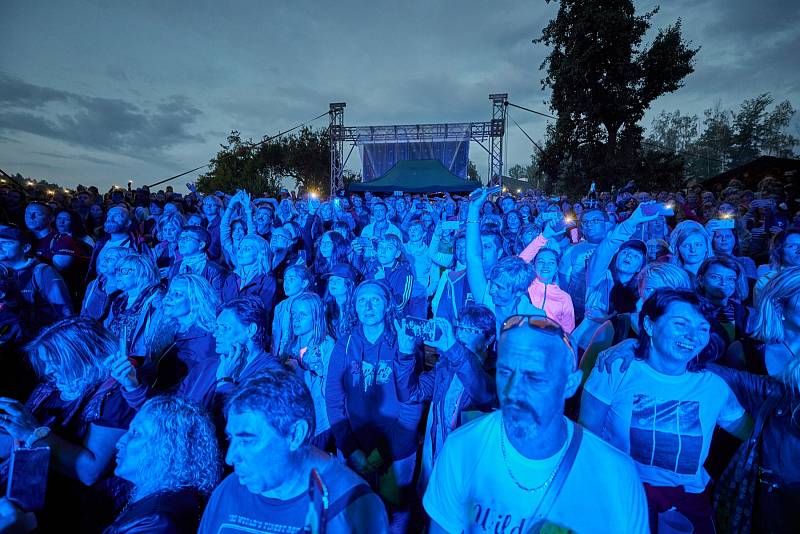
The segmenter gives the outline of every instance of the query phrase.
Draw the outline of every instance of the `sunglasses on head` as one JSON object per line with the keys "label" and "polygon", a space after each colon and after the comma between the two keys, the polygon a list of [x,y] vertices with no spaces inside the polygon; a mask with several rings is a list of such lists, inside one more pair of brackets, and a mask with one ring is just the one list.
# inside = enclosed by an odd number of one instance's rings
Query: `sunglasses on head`
{"label": "sunglasses on head", "polygon": [[577,354],[567,334],[559,323],[547,317],[539,315],[512,315],[503,322],[500,331],[502,333],[520,327],[528,327],[545,334],[557,336],[566,345],[573,357],[574,364],[577,365]]}

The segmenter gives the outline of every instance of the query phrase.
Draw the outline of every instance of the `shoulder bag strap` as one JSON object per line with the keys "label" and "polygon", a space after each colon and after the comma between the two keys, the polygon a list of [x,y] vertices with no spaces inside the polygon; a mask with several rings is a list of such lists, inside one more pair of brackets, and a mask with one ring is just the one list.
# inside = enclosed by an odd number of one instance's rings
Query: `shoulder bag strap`
{"label": "shoulder bag strap", "polygon": [[546,489],[544,494],[534,514],[534,521],[537,522],[543,519],[546,519],[558,497],[572,467],[581,443],[583,428],[578,424],[573,424],[574,428],[572,438],[564,457],[557,469],[557,471],[551,483]]}

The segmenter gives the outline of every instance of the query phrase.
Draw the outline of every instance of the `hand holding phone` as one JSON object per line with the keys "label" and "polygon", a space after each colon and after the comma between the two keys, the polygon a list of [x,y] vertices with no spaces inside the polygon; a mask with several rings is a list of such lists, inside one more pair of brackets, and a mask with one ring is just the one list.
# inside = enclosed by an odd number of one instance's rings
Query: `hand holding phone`
{"label": "hand holding phone", "polygon": [[405,317],[404,324],[405,334],[408,336],[420,339],[424,342],[428,343],[436,340],[438,331],[436,323],[427,320],[427,319],[412,317]]}
{"label": "hand holding phone", "polygon": [[733,230],[735,226],[735,221],[732,219],[713,219],[708,222],[708,230],[711,232],[722,230]]}
{"label": "hand holding phone", "polygon": [[496,194],[503,190],[501,186],[494,186],[487,188],[481,188],[477,189],[470,193],[469,198],[471,202],[481,197],[485,190],[486,197]]}
{"label": "hand holding phone", "polygon": [[42,510],[44,506],[47,481],[51,451],[49,447],[37,447],[33,448],[19,448],[12,451],[10,459],[6,493],[6,497],[14,504],[26,512],[33,512]]}

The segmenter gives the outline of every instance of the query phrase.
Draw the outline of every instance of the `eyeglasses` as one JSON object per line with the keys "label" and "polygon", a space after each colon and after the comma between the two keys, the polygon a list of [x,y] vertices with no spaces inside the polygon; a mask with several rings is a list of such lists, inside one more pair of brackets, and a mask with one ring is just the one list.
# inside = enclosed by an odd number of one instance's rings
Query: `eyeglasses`
{"label": "eyeglasses", "polygon": [[484,332],[482,329],[472,326],[467,325],[463,323],[457,323],[453,326],[458,330],[475,334],[483,334]]}
{"label": "eyeglasses", "polygon": [[559,323],[547,317],[539,315],[512,315],[503,322],[500,331],[501,333],[506,332],[515,328],[526,326],[542,333],[559,337],[569,350],[573,357],[573,365],[577,367],[577,354],[567,334]]}
{"label": "eyeglasses", "polygon": [[123,267],[119,268],[116,268],[115,271],[116,274],[128,275],[134,272],[134,269],[129,267]]}
{"label": "eyeglasses", "polygon": [[200,242],[198,241],[201,241],[194,236],[190,234],[181,234],[178,239],[178,241],[187,241],[191,240]]}

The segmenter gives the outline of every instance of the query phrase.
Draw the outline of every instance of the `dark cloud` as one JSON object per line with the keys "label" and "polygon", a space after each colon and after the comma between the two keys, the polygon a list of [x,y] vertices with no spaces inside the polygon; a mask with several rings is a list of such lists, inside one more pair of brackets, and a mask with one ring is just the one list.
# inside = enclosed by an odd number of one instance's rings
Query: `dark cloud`
{"label": "dark cloud", "polygon": [[147,108],[120,99],[89,96],[51,88],[38,86],[4,74],[0,74],[0,129],[7,131],[21,131],[93,149],[113,150],[129,154],[144,152],[159,153],[174,145],[190,141],[202,141],[201,137],[188,131],[202,113],[183,96],[173,96]]}
{"label": "dark cloud", "polygon": [[117,165],[117,162],[84,154],[63,154],[55,152],[41,151],[31,151],[32,154],[44,156],[49,158],[53,158],[81,162],[89,162],[101,165],[106,165],[110,166]]}

